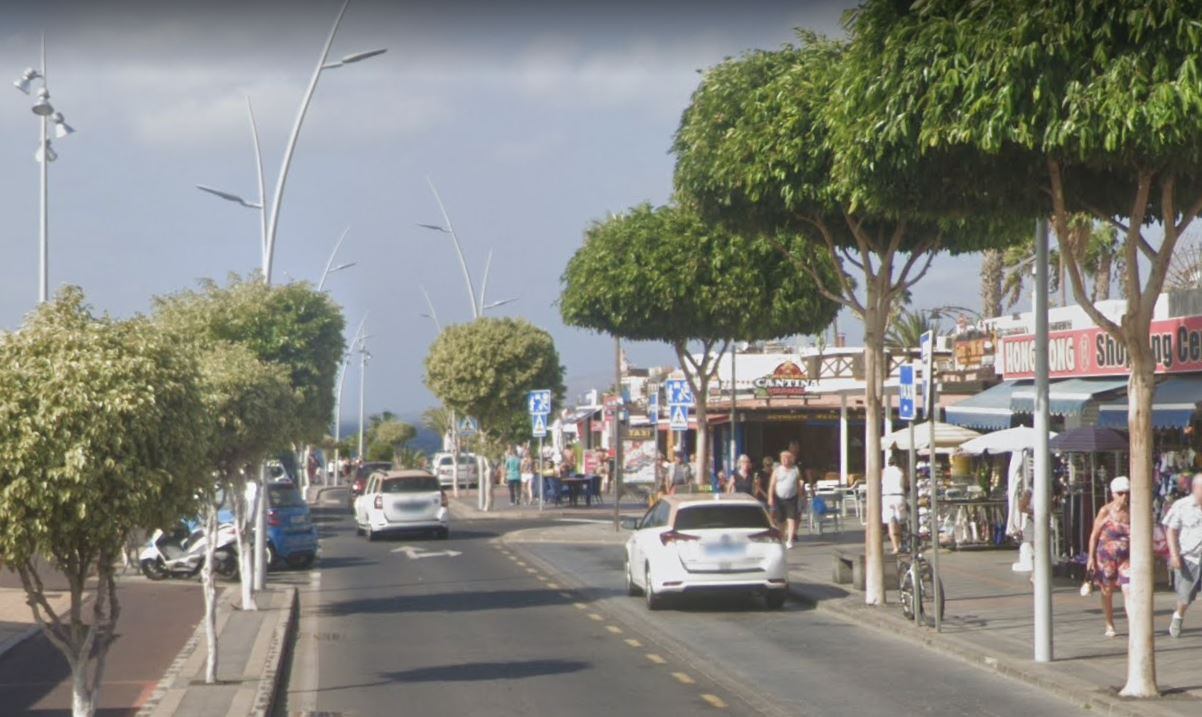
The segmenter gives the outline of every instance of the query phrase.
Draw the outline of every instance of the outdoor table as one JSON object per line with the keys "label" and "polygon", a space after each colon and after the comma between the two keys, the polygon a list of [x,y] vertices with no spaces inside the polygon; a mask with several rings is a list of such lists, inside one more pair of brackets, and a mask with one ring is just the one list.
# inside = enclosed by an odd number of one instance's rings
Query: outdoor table
{"label": "outdoor table", "polygon": [[586,500],[586,505],[591,506],[591,492],[589,488],[593,479],[589,476],[574,476],[560,479],[560,482],[563,487],[567,488],[569,497],[569,505],[574,507],[578,505],[580,493],[583,487]]}

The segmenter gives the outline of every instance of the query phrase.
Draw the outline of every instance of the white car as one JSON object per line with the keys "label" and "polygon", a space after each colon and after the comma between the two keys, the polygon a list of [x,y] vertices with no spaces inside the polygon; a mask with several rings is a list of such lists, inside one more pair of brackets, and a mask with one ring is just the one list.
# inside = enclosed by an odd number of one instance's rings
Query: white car
{"label": "white car", "polygon": [[389,472],[376,472],[369,477],[363,494],[354,500],[354,514],[357,532],[372,540],[383,534],[406,532],[430,532],[445,540],[450,535],[450,522],[446,496],[434,475],[424,470],[404,470]]}
{"label": "white car", "polygon": [[624,526],[634,531],[626,544],[626,579],[628,595],[644,594],[649,609],[659,609],[669,595],[730,591],[760,594],[770,609],[780,608],[786,600],[788,588],[785,549],[763,506],[750,496],[681,495],[665,497],[656,502],[642,518],[630,518],[623,521]]}
{"label": "white car", "polygon": [[[444,488],[453,487],[454,479],[453,473],[454,461],[451,453],[442,452],[434,455],[432,459],[432,467],[439,480],[440,486]],[[476,456],[469,453],[459,453],[459,483],[461,488],[477,487],[478,482],[478,474]]]}

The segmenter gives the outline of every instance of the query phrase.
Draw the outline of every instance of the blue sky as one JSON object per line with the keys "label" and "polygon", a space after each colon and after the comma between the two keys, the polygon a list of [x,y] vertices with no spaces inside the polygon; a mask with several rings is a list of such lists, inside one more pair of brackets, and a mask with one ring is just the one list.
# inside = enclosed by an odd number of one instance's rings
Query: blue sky
{"label": "blue sky", "polygon": [[[488,251],[495,250],[488,296],[519,299],[501,311],[525,317],[554,334],[573,388],[607,380],[613,361],[608,339],[562,326],[555,307],[560,274],[590,221],[642,201],[665,202],[671,190],[670,138],[701,69],[748,48],[772,48],[790,40],[797,25],[835,33],[844,2],[486,4],[454,1],[435,4],[351,2],[332,55],[387,46],[388,54],[324,74],[298,148],[282,210],[275,276],[316,280],[340,231],[352,227],[339,258],[359,265],[331,277],[328,286],[354,326],[367,311],[373,358],[368,377],[368,411],[417,412],[434,401],[422,384],[422,359],[435,334],[418,287],[426,285],[444,324],[469,318],[465,288],[449,241],[414,224],[440,220],[424,177],[437,182],[479,283]],[[181,4],[138,2],[81,4],[50,1],[9,13],[0,35],[0,65],[14,78],[36,59],[39,32],[47,30],[51,99],[79,132],[54,144],[60,159],[51,165],[51,286],[81,284],[96,308],[123,315],[148,309],[150,297],[192,285],[197,279],[257,268],[257,214],[203,194],[193,187],[200,182],[250,196],[256,191],[244,97],[255,101],[270,185],[274,180],[293,115],[338,4],[334,2]],[[32,159],[38,129],[27,98],[14,89],[0,92],[0,207],[4,217],[5,261],[0,262],[0,325],[14,328],[36,300],[37,166]],[[915,292],[916,301],[976,305],[975,259],[942,259]],[[629,349],[635,363],[668,363],[666,347],[642,343]],[[357,396],[357,371],[350,372],[346,390]],[[846,316],[841,322],[854,339],[859,331]]]}

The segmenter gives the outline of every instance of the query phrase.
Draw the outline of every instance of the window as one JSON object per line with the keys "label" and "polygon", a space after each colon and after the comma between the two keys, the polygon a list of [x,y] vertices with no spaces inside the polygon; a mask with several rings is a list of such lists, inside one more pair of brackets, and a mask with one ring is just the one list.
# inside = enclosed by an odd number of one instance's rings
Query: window
{"label": "window", "polygon": [[724,529],[766,529],[770,527],[768,517],[763,508],[757,505],[704,505],[686,506],[678,510],[675,522],[675,530]]}
{"label": "window", "polygon": [[382,482],[381,492],[390,494],[405,493],[439,492],[440,488],[437,478],[430,476],[420,476],[405,478],[390,478]]}
{"label": "window", "polygon": [[298,491],[293,487],[289,485],[269,485],[268,490],[269,505],[272,507],[281,508],[304,507],[306,504]]}
{"label": "window", "polygon": [[668,503],[664,501],[659,501],[645,516],[641,525],[642,528],[652,528],[663,527],[667,525],[670,511],[670,507]]}

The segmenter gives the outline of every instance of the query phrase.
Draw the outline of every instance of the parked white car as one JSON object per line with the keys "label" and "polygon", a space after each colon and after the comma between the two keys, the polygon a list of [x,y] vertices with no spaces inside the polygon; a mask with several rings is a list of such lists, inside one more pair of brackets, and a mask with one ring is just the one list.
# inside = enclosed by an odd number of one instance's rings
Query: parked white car
{"label": "parked white car", "polygon": [[634,531],[626,544],[626,579],[628,594],[645,596],[648,607],[653,610],[661,608],[667,596],[689,593],[722,592],[734,591],[761,595],[769,609],[781,608],[787,597],[787,563],[780,533],[774,528],[763,506],[750,496],[679,495],[661,498],[641,517],[623,520],[623,526]]}
{"label": "parked white car", "polygon": [[363,494],[355,499],[354,510],[357,532],[372,540],[383,534],[406,532],[430,532],[445,540],[450,534],[450,520],[446,496],[434,475],[424,470],[403,470],[390,472],[376,472],[369,477]]}
{"label": "parked white car", "polygon": [[[454,464],[453,455],[448,452],[435,453],[432,459],[432,468],[438,478],[441,487],[446,488],[453,487],[454,480],[453,471]],[[459,484],[461,488],[477,487],[478,483],[478,473],[476,455],[469,453],[459,453]]]}

